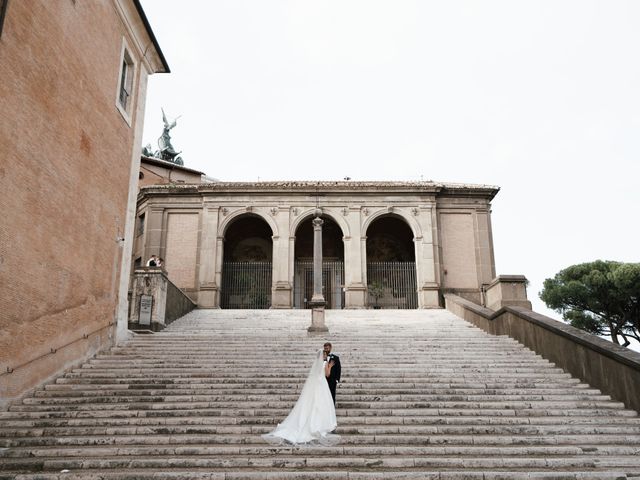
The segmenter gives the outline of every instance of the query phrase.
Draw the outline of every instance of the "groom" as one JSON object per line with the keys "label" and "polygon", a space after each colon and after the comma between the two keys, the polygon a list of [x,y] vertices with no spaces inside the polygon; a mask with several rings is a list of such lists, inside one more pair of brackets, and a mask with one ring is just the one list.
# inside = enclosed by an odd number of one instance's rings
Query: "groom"
{"label": "groom", "polygon": [[338,356],[334,354],[331,354],[332,345],[328,342],[326,342],[323,347],[324,357],[328,364],[334,363],[330,371],[330,375],[326,377],[333,400],[335,407],[336,399],[336,390],[337,384],[340,380],[341,374],[341,369],[340,360]]}

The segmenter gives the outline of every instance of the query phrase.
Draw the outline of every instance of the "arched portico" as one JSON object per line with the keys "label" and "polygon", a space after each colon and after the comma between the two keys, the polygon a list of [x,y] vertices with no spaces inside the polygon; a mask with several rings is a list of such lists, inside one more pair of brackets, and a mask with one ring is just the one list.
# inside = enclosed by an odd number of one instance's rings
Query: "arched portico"
{"label": "arched portico", "polygon": [[240,218],[244,218],[249,217],[258,218],[267,224],[271,230],[273,236],[278,236],[278,226],[270,216],[262,214],[259,210],[243,208],[230,213],[223,218],[218,227],[218,230],[223,237],[226,233],[230,225]]}
{"label": "arched portico", "polygon": [[224,236],[222,258],[222,273],[220,297],[220,308],[269,308],[271,304],[273,245],[273,230],[267,221],[261,216],[249,212],[235,216],[226,222],[222,230]]}
{"label": "arched portico", "polygon": [[403,216],[388,212],[376,216],[370,221],[366,223],[366,281],[368,288],[368,304],[374,308],[396,308],[411,309],[418,308],[415,233]]}
{"label": "arched portico", "polygon": [[418,238],[422,237],[422,230],[420,225],[413,216],[406,214],[402,209],[385,209],[383,210],[379,210],[369,215],[363,222],[362,231],[366,234],[370,225],[374,222],[382,217],[391,217],[399,219],[405,222],[410,229],[414,238]]}
{"label": "arched portico", "polygon": [[[304,222],[310,222],[315,217],[318,210],[317,208],[309,208],[302,212],[290,223],[290,236],[294,237],[300,226]],[[350,237],[350,229],[349,225],[345,219],[339,215],[335,215],[330,211],[322,208],[321,213],[321,218],[328,219],[339,226],[343,237],[347,238]]]}
{"label": "arched portico", "polygon": [[[324,223],[322,227],[322,242],[323,260],[322,264],[323,292],[326,303],[326,308],[337,309],[344,308],[344,230],[330,215],[324,214],[320,216]],[[292,238],[294,244],[292,249],[293,261],[293,308],[309,308],[309,304],[313,291],[313,229],[311,221],[316,217],[312,212],[292,224],[295,228]]]}

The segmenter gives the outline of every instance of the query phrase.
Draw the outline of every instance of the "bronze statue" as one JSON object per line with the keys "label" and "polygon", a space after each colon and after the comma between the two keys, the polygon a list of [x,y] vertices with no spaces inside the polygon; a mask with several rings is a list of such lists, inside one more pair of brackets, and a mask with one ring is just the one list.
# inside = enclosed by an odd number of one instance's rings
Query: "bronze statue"
{"label": "bronze statue", "polygon": [[178,155],[182,152],[176,152],[171,142],[171,138],[169,133],[177,124],[177,120],[180,116],[176,117],[172,122],[168,121],[163,108],[161,107],[164,125],[162,134],[158,140],[158,144],[159,150],[152,152],[151,145],[144,146],[142,153],[146,156],[157,158],[179,165],[184,165],[182,158]]}

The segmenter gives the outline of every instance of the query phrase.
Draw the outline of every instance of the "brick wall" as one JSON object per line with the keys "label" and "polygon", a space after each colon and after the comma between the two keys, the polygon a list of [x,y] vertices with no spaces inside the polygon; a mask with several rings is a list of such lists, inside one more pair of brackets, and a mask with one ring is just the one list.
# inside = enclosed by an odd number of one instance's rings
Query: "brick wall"
{"label": "brick wall", "polygon": [[64,367],[69,361],[60,348],[73,342],[74,358],[110,343],[110,323],[114,322],[121,250],[116,238],[123,236],[130,175],[134,133],[115,106],[123,41],[126,31],[112,0],[90,2],[21,0],[9,3],[0,45],[0,97],[3,103],[0,118],[0,208],[3,216],[0,225],[0,374],[0,401],[13,397]]}
{"label": "brick wall", "polygon": [[445,269],[443,283],[446,288],[477,288],[476,255],[474,241],[473,218],[470,213],[441,213],[440,218],[440,225],[442,241],[442,256]]}
{"label": "brick wall", "polygon": [[166,248],[165,267],[168,273],[169,278],[174,284],[180,288],[194,288],[196,284],[195,281],[195,269],[197,261],[197,248],[199,215],[196,213],[185,214],[171,213],[168,218]]}

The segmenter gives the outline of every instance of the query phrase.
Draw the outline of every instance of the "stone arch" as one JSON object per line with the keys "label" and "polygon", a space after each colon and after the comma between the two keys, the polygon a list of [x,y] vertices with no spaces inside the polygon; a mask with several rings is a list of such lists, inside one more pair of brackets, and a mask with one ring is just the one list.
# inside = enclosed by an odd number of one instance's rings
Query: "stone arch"
{"label": "stone arch", "polygon": [[408,261],[415,262],[416,256],[416,243],[414,233],[409,224],[401,216],[390,213],[379,215],[369,223],[367,231],[365,232],[366,242],[366,255],[367,261]]}
{"label": "stone arch", "polygon": [[[345,220],[339,216],[335,216],[330,212],[323,210],[320,216],[324,221],[322,229],[323,258],[322,265],[322,281],[324,298],[328,309],[339,309],[344,308],[344,294],[345,274],[344,269],[346,236],[350,233]],[[294,308],[310,308],[310,303],[313,293],[313,253],[315,237],[311,224],[316,212],[316,208],[310,208],[297,217],[291,224],[291,246],[290,255],[292,268],[293,302]]]}
{"label": "stone arch", "polygon": [[383,209],[370,216],[364,224],[363,232],[364,250],[364,257],[366,261],[366,283],[368,287],[368,304],[374,308],[393,308],[412,309],[418,307],[417,286],[417,265],[418,253],[417,234],[421,233],[419,229],[412,228],[411,222],[406,216],[389,209]]}
{"label": "stone arch", "polygon": [[271,229],[273,237],[278,237],[278,229],[276,224],[272,217],[263,214],[259,211],[249,210],[244,209],[239,209],[225,216],[219,226],[220,236],[224,237],[230,225],[236,220],[244,216],[251,216],[258,217],[266,222]]}
{"label": "stone arch", "polygon": [[[335,215],[326,209],[322,209],[322,216],[328,217],[340,227],[344,238],[350,238],[350,232],[349,225],[343,217],[339,215]],[[290,232],[290,237],[295,237],[296,232],[301,223],[302,223],[310,217],[315,216],[316,208],[309,208],[296,217],[291,223]]]}
{"label": "stone arch", "polygon": [[221,230],[225,241],[220,244],[220,257],[222,261],[220,295],[220,308],[239,308],[262,309],[271,307],[273,261],[274,229],[269,219],[258,213],[245,210],[240,210],[230,215],[223,223]]}
{"label": "stone arch", "polygon": [[390,212],[386,207],[373,213],[368,216],[363,223],[362,230],[362,235],[365,236],[368,229],[373,222],[377,219],[384,216],[393,216],[397,218],[400,218],[407,223],[413,234],[414,238],[422,238],[422,230],[419,224],[414,217],[399,209],[394,209]]}

